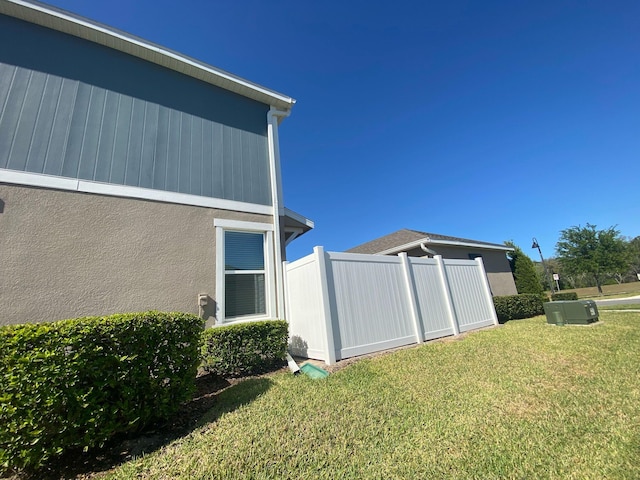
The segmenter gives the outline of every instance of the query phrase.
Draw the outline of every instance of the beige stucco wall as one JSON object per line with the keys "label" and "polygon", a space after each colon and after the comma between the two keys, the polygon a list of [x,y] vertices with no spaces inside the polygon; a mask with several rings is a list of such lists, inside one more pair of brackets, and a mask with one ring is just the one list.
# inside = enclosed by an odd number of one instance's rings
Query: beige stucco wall
{"label": "beige stucco wall", "polygon": [[[481,254],[485,269],[493,296],[512,295],[516,295],[517,291],[510,267],[504,251],[499,251],[480,249],[474,249],[463,247],[455,247],[436,245],[428,245],[428,247],[444,258],[469,260],[469,254]],[[407,252],[411,256],[423,256],[426,254],[419,248]]]}
{"label": "beige stucco wall", "polygon": [[[198,313],[197,294],[204,293],[215,299],[215,237],[214,218],[220,218],[267,223],[271,223],[273,217],[150,201],[0,184],[0,325],[6,324],[55,320],[74,317],[146,310],[150,309]],[[215,305],[211,302],[204,312],[210,324],[214,318]]]}

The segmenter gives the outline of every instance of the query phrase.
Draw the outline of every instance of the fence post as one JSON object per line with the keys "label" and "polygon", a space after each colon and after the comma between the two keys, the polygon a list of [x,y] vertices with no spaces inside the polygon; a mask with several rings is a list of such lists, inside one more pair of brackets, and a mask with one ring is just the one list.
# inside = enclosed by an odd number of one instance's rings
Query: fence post
{"label": "fence post", "polygon": [[482,257],[476,257],[475,260],[478,265],[480,272],[481,281],[483,285],[484,292],[486,296],[493,321],[495,326],[499,324],[499,323],[495,309],[489,283],[488,280]]}
{"label": "fence post", "polygon": [[283,274],[284,300],[283,311],[283,319],[289,323],[288,315],[290,310],[289,303],[289,298],[288,277],[288,273],[287,271],[289,263],[288,261],[283,261],[283,268],[282,266]]}
{"label": "fence post", "polygon": [[458,324],[452,299],[444,263],[443,259],[441,255],[435,255],[434,258],[437,263],[440,276],[441,285],[445,299],[447,311],[452,327],[454,331],[454,335],[458,335],[460,333]]}
{"label": "fence post", "polygon": [[326,261],[327,263],[327,255],[324,251],[324,247],[317,246],[313,248],[317,264],[317,271],[319,276],[321,293],[321,316],[323,317],[326,337],[325,348],[325,363],[332,366],[336,361],[336,354],[332,323],[328,283],[327,270]]}
{"label": "fence post", "polygon": [[398,255],[401,261],[405,280],[405,284],[407,291],[409,307],[413,323],[416,340],[418,344],[423,342],[423,337],[420,325],[420,318],[414,291],[415,285],[408,256],[406,252],[400,252]]}

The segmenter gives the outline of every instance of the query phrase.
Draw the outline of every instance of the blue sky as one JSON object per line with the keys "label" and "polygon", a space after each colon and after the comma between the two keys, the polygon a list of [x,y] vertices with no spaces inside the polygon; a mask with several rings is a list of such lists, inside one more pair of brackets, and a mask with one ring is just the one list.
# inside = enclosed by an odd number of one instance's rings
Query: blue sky
{"label": "blue sky", "polygon": [[537,237],[545,256],[552,256],[561,229],[591,223],[601,228],[617,225],[623,236],[640,236],[640,1],[598,1],[326,1],[98,0],[56,0],[49,3],[150,40],[298,99],[291,116],[280,127],[280,144],[286,206],[315,221],[316,228],[287,247],[290,261],[310,253],[316,244],[337,252],[403,228],[500,243],[511,238],[535,259],[538,252],[530,249],[532,237]]}

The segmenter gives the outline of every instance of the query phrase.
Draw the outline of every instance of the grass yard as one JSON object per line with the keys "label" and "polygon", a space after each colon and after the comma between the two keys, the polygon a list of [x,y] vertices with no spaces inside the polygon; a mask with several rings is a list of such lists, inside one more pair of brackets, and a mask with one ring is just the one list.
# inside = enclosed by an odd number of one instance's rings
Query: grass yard
{"label": "grass yard", "polygon": [[129,462],[107,473],[104,478],[211,479],[241,478],[266,479],[456,478],[463,479],[525,478],[592,479],[640,479],[640,314],[604,312],[596,325],[558,327],[545,324],[544,317],[509,322],[503,326],[470,334],[459,341],[450,339],[359,361],[333,374],[326,380],[314,380],[281,372],[271,376],[247,380],[220,393],[217,405],[208,413],[201,428],[151,454]]}
{"label": "grass yard", "polygon": [[605,310],[640,310],[640,303],[636,303],[638,304],[629,304],[607,305],[602,305],[598,306],[598,310],[600,311]]}
{"label": "grass yard", "polygon": [[[580,300],[581,299],[600,299],[604,296],[610,298],[625,297],[629,296],[640,295],[640,281],[638,282],[632,282],[620,284],[609,285],[605,285],[602,287],[603,291],[603,296],[600,295],[596,287],[590,287],[575,289],[562,290],[561,293],[570,292],[576,292]],[[550,291],[546,293],[550,295]]]}

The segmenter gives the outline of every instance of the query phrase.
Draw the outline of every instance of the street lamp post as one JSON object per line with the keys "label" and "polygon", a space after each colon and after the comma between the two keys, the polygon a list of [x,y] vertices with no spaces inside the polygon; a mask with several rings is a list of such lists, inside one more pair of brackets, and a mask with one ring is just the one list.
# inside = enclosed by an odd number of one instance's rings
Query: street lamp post
{"label": "street lamp post", "polygon": [[554,294],[555,292],[553,284],[553,280],[551,278],[543,257],[540,246],[539,245],[536,238],[534,236],[533,241],[533,243],[531,248],[537,248],[539,252],[544,271],[551,290],[551,293]]}

